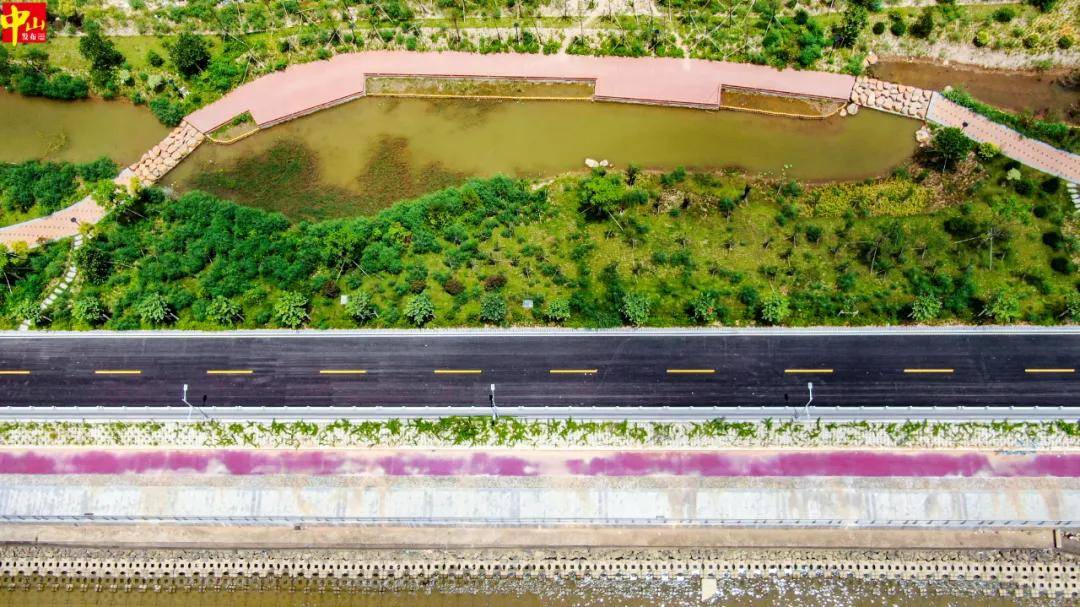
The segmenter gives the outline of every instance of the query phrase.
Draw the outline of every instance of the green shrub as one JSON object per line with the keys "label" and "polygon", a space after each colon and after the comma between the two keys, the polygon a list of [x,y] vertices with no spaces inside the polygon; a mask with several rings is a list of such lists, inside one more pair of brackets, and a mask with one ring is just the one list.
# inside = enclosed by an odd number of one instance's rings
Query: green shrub
{"label": "green shrub", "polygon": [[435,310],[433,302],[424,292],[409,299],[406,304],[404,312],[407,319],[415,326],[423,326],[435,318]]}
{"label": "green shrub", "polygon": [[483,322],[493,324],[500,324],[505,321],[508,313],[506,300],[497,293],[488,293],[481,299],[480,306],[480,313],[479,317]]}
{"label": "green shrub", "polygon": [[378,317],[378,310],[371,297],[366,291],[359,291],[350,295],[346,304],[345,309],[347,314],[356,321],[361,324],[366,323]]}
{"label": "green shrub", "polygon": [[286,291],[279,296],[273,307],[274,317],[278,324],[285,327],[295,329],[303,325],[305,321],[309,318],[307,308],[309,301],[307,297],[300,292]]}
{"label": "green shrub", "polygon": [[646,294],[635,292],[630,292],[623,295],[621,311],[624,319],[632,325],[637,326],[642,326],[648,323],[652,305],[651,299]]}
{"label": "green shrub", "polygon": [[548,301],[543,312],[544,318],[550,322],[564,322],[570,319],[570,307],[569,303],[566,299],[556,298]]}
{"label": "green shrub", "polygon": [[767,294],[762,301],[760,314],[763,321],[773,325],[778,325],[783,323],[791,314],[790,302],[788,298],[780,293],[774,291]]}

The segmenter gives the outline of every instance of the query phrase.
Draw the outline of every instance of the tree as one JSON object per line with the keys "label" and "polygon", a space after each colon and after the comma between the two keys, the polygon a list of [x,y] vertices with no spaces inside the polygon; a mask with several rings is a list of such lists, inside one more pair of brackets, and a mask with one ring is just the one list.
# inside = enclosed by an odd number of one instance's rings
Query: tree
{"label": "tree", "polygon": [[356,321],[361,324],[368,322],[378,317],[378,309],[373,302],[371,297],[366,291],[359,291],[349,296],[348,301],[345,307],[346,313]]}
{"label": "tree", "polygon": [[13,314],[16,319],[25,320],[32,326],[38,325],[42,320],[46,318],[40,304],[36,301],[27,299],[21,301],[14,307]]}
{"label": "tree", "polygon": [[152,112],[159,121],[166,126],[173,127],[178,126],[185,114],[183,106],[164,97],[157,97],[150,101],[149,106]]}
{"label": "tree", "polygon": [[506,300],[497,293],[488,293],[482,298],[481,302],[480,319],[486,323],[495,324],[499,324],[505,321],[508,312]]}
{"label": "tree", "polygon": [[916,297],[912,304],[912,309],[910,317],[917,322],[924,323],[936,319],[942,310],[942,301],[936,296],[929,294],[924,294]]}
{"label": "tree", "polygon": [[168,52],[173,63],[182,76],[189,78],[203,71],[209,63],[210,55],[205,40],[200,36],[189,33],[181,33],[174,44],[168,45]]}
{"label": "tree", "polygon": [[627,322],[635,326],[641,326],[647,323],[651,312],[651,301],[649,297],[643,293],[631,292],[625,294],[622,301],[622,313]]}
{"label": "tree", "polygon": [[124,63],[124,57],[110,40],[102,35],[100,26],[95,23],[89,23],[86,28],[86,35],[79,39],[79,52],[91,65],[91,72],[94,82],[100,87],[112,80],[115,69]]}
{"label": "tree", "polygon": [[855,4],[849,4],[846,9],[843,16],[843,21],[833,29],[833,45],[842,48],[852,48],[855,44],[862,30],[866,27],[868,20],[868,16],[866,8]]}
{"label": "tree", "polygon": [[568,300],[561,298],[557,298],[548,301],[545,306],[543,314],[546,319],[551,322],[564,322],[570,318],[570,306]]}
{"label": "tree", "polygon": [[1027,3],[1036,8],[1040,11],[1045,13],[1050,11],[1056,5],[1058,0],[1026,0]]}
{"label": "tree", "polygon": [[596,172],[579,183],[578,189],[579,209],[587,218],[596,220],[610,218],[614,219],[614,214],[621,210],[627,195],[627,189],[621,177],[617,174],[604,174]]}
{"label": "tree", "polygon": [[912,36],[925,39],[929,37],[935,28],[934,11],[934,7],[924,7],[915,22],[910,26],[909,31]]}
{"label": "tree", "polygon": [[75,319],[90,325],[95,325],[105,317],[105,313],[102,305],[98,298],[93,296],[88,295],[79,298],[74,301],[72,305],[72,312]]}
{"label": "tree", "polygon": [[1080,293],[1073,291],[1065,297],[1065,311],[1063,315],[1075,322],[1080,321]]}
{"label": "tree", "polygon": [[207,310],[207,314],[210,319],[219,325],[232,326],[239,322],[243,319],[243,312],[239,305],[229,298],[219,296],[214,298],[210,303]]}
{"label": "tree", "polygon": [[762,302],[761,315],[762,319],[769,324],[778,325],[782,323],[789,317],[791,312],[790,303],[787,297],[780,293],[774,291],[764,297]]}
{"label": "tree", "polygon": [[136,311],[139,315],[143,323],[149,325],[157,325],[162,323],[171,316],[176,317],[171,313],[169,304],[161,294],[153,293],[143,298],[136,306]]}
{"label": "tree", "polygon": [[112,271],[112,260],[108,252],[98,247],[94,242],[76,250],[74,254],[74,262],[84,280],[92,284],[103,284]]}
{"label": "tree", "polygon": [[301,326],[308,318],[307,308],[308,302],[308,298],[299,292],[286,291],[281,294],[274,305],[274,316],[279,324],[286,327],[295,329]]}
{"label": "tree", "polygon": [[1008,289],[1001,289],[992,296],[986,304],[981,314],[991,317],[997,324],[1008,324],[1018,319],[1021,313],[1021,304],[1017,295],[1012,291]]}
{"label": "tree", "polygon": [[689,303],[690,315],[693,320],[700,324],[708,324],[716,321],[718,316],[717,309],[717,298],[715,293],[706,291],[697,294]]}
{"label": "tree", "polygon": [[421,293],[409,299],[406,305],[404,313],[407,318],[416,326],[422,326],[435,318],[435,311],[433,303],[426,293]]}
{"label": "tree", "polygon": [[943,168],[951,167],[965,158],[974,146],[974,142],[966,136],[961,129],[953,127],[938,128],[932,139],[932,148],[942,161]]}

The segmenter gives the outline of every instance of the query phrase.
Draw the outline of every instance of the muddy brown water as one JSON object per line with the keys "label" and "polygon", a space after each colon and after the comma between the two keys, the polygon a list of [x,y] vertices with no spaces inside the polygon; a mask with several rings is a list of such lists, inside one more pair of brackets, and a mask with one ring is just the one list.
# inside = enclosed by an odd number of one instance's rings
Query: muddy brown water
{"label": "muddy brown water", "polygon": [[125,101],[105,101],[98,99],[75,101],[59,101],[26,97],[0,90],[0,126],[0,162],[16,162],[34,159],[44,159],[58,161],[85,162],[106,156],[123,165],[131,164],[168,134],[170,129],[160,124],[148,109]]}
{"label": "muddy brown water", "polygon": [[884,58],[871,68],[872,75],[879,79],[939,91],[947,86],[962,87],[979,100],[1006,109],[1017,111],[1029,111],[1039,115],[1047,115],[1056,119],[1066,119],[1070,105],[1080,101],[1080,92],[1068,90],[1055,81],[1066,72],[1062,70],[1031,71],[989,70],[966,64],[944,64],[922,60]]}
{"label": "muddy brown water", "polygon": [[[369,213],[395,202],[471,178],[503,174],[520,177],[543,178],[585,168],[585,159],[608,160],[620,171],[629,164],[655,170],[740,168],[753,172],[811,180],[850,180],[882,175],[908,160],[914,151],[918,121],[868,110],[850,118],[799,119],[736,111],[713,111],[600,102],[403,98],[364,98],[279,125],[229,145],[204,144],[162,180],[178,190],[204,189],[242,203],[283,212],[292,217],[321,218]],[[282,178],[291,172],[297,176],[289,184]]]}

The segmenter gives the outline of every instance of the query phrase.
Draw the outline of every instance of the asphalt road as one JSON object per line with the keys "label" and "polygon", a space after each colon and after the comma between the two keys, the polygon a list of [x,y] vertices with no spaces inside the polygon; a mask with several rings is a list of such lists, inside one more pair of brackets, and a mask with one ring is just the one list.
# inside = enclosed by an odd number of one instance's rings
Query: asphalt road
{"label": "asphalt road", "polygon": [[1080,405],[1080,333],[886,333],[772,333],[632,334],[622,333],[482,334],[244,335],[44,337],[4,335],[0,340],[0,406],[179,405],[184,383],[191,404],[272,406],[487,405],[492,383],[499,406],[585,405],[766,405],[789,406],[806,403],[812,381],[815,406]]}

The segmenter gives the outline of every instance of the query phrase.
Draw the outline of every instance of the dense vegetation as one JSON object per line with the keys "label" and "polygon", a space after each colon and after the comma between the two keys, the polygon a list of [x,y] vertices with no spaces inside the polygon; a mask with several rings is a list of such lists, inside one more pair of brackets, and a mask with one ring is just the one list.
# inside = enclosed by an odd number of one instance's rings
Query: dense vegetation
{"label": "dense vegetation", "polygon": [[117,173],[117,165],[107,158],[102,158],[92,162],[80,164],[32,161],[15,164],[0,163],[0,227],[30,218],[48,214],[65,207],[84,195],[88,185],[103,179],[114,178]]}
{"label": "dense vegetation", "polygon": [[1028,115],[1020,115],[1004,111],[979,101],[962,89],[959,88],[943,93],[945,97],[982,115],[995,122],[1007,125],[1025,135],[1045,142],[1062,149],[1076,153],[1080,153],[1080,129],[1061,122],[1055,122],[1040,120]]}
{"label": "dense vegetation", "polygon": [[[912,166],[882,180],[811,187],[752,179],[740,174],[644,174],[634,168],[561,179],[541,190],[506,178],[474,181],[391,207],[372,217],[291,224],[283,216],[229,203],[198,191],[169,202],[159,190],[145,190],[130,201],[122,197],[114,213],[75,255],[81,280],[40,319],[54,328],[251,327],[439,326],[525,324],[584,326],[722,324],[894,324],[908,322],[1051,323],[1080,318],[1074,260],[1078,250],[1076,226],[1060,181],[1030,172],[982,147],[958,162],[942,162],[938,156],[955,153],[945,134],[923,161],[946,172]],[[9,326],[43,297],[50,278],[59,275],[67,245],[55,244],[38,253],[6,252],[2,268],[10,288],[0,295],[0,312]]]}
{"label": "dense vegetation", "polygon": [[36,47],[31,47],[20,61],[13,60],[6,46],[0,45],[0,86],[7,87],[24,96],[71,100],[87,98],[89,94],[89,85],[84,79],[64,72],[49,63],[49,54]]}

